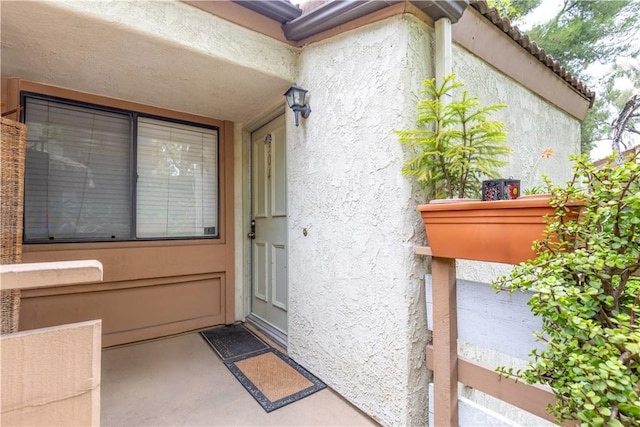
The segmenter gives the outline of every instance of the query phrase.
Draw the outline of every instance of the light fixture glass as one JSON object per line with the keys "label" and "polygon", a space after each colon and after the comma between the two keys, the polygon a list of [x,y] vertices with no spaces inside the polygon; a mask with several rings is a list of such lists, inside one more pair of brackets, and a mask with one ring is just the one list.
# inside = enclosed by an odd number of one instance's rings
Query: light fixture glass
{"label": "light fixture glass", "polygon": [[285,93],[284,95],[286,98],[288,106],[294,111],[295,121],[296,128],[299,124],[299,115],[301,112],[302,117],[306,119],[309,115],[311,111],[310,106],[305,103],[306,93],[307,95],[308,91],[294,83]]}

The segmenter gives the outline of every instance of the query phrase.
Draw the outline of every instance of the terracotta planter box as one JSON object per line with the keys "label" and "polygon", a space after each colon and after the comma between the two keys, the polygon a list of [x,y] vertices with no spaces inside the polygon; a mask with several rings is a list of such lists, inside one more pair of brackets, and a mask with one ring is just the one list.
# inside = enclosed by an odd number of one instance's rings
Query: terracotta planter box
{"label": "terracotta planter box", "polygon": [[427,204],[418,206],[424,222],[429,245],[434,256],[443,257],[516,264],[535,257],[532,247],[534,241],[542,238],[546,226],[545,215],[552,216],[554,212],[548,201],[548,197],[537,197],[511,200],[487,201],[477,201]]}

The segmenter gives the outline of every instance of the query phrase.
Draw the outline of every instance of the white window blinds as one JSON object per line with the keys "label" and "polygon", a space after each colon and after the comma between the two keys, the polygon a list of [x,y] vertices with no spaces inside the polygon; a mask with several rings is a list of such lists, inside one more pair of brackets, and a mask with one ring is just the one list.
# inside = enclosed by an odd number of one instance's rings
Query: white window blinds
{"label": "white window blinds", "polygon": [[129,115],[102,111],[36,98],[26,98],[25,119],[28,129],[28,136],[25,175],[25,240],[86,239],[127,239],[131,237],[130,142],[131,119]]}
{"label": "white window blinds", "polygon": [[25,177],[25,242],[60,241],[104,241],[145,239],[218,237],[218,129],[161,118],[148,118],[131,111],[118,110],[26,93],[23,97],[28,135]]}
{"label": "white window blinds", "polygon": [[141,117],[138,121],[137,156],[137,207],[136,233],[138,238],[155,237],[172,237],[217,235],[218,213],[218,170],[218,135],[216,130],[198,127]]}

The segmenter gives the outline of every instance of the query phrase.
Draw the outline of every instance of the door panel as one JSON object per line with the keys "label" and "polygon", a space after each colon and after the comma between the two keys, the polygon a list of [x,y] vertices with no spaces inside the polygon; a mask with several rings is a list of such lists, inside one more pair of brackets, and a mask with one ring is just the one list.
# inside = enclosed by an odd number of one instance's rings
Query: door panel
{"label": "door panel", "polygon": [[274,283],[272,294],[273,305],[286,311],[287,309],[288,296],[287,287],[287,276],[286,278],[287,268],[286,264],[287,260],[286,249],[284,244],[274,244],[272,247],[272,265],[273,269],[272,274],[272,283]]}
{"label": "door panel", "polygon": [[265,302],[268,301],[266,294],[267,284],[267,270],[266,268],[268,260],[265,242],[254,242],[254,277],[253,296]]}
{"label": "door panel", "polygon": [[271,182],[271,213],[272,217],[279,217],[287,215],[286,208],[286,168],[284,127],[272,133],[271,152],[272,179]]}
{"label": "door panel", "polygon": [[252,134],[252,217],[255,221],[255,237],[252,244],[252,281],[251,314],[281,333],[287,334],[288,289],[287,268],[286,154],[285,124],[284,116],[280,116],[259,129]]}
{"label": "door panel", "polygon": [[252,202],[254,211],[253,214],[253,218],[267,218],[267,186],[268,182],[266,178],[267,156],[267,148],[265,143],[261,143],[252,139],[253,159],[253,198]]}

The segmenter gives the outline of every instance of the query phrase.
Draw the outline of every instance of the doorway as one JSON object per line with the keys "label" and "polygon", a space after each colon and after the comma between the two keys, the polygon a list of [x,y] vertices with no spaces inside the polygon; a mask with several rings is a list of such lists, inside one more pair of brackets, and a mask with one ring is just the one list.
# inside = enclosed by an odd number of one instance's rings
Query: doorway
{"label": "doorway", "polygon": [[251,136],[251,225],[249,237],[251,238],[251,280],[250,313],[248,320],[257,326],[278,343],[286,347],[288,322],[287,313],[288,309],[287,238],[286,151],[285,118],[281,115],[254,131]]}

